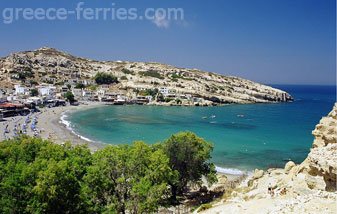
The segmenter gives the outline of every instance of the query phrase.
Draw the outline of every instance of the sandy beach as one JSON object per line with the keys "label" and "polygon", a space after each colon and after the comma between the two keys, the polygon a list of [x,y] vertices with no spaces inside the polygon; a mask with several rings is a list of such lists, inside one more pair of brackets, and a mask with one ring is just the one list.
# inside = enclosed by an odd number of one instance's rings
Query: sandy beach
{"label": "sandy beach", "polygon": [[[97,107],[103,104],[91,104],[87,105],[72,106],[70,105],[62,107],[48,108],[44,108],[39,111],[41,112],[34,113],[30,116],[31,120],[27,124],[27,130],[26,134],[30,136],[34,136],[34,131],[30,128],[34,116],[36,116],[37,120],[36,126],[37,132],[42,139],[46,140],[50,140],[58,144],[61,144],[65,142],[70,141],[73,145],[82,144],[87,144],[88,148],[93,152],[100,148],[104,147],[104,144],[88,141],[78,136],[71,131],[67,128],[66,124],[62,123],[61,120],[62,114],[68,111],[74,111],[81,110],[86,108],[90,108]],[[4,120],[0,122],[1,137],[0,140],[4,140],[9,138],[13,138],[15,131],[15,125],[18,133],[22,130],[22,126],[26,120],[27,116],[15,116],[17,117],[4,118]],[[7,126],[8,133],[4,133]]]}

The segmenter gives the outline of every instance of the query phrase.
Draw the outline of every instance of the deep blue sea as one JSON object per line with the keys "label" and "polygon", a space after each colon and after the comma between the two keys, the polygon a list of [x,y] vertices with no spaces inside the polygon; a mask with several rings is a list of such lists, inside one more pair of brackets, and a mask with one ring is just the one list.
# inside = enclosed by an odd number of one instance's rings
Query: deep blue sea
{"label": "deep blue sea", "polygon": [[[94,141],[110,144],[131,144],[136,140],[141,140],[150,144],[163,141],[172,134],[187,130],[191,131],[208,141],[214,143],[214,150],[212,154],[212,160],[217,166],[227,170],[234,169],[245,171],[250,171],[256,168],[283,167],[287,160],[292,160],[298,163],[305,159],[313,142],[313,137],[311,133],[322,116],[326,116],[331,110],[336,100],[336,86],[305,86],[283,85],[271,85],[289,93],[295,98],[295,102],[271,104],[259,104],[229,105],[218,107],[173,107],[151,106],[106,106],[88,109],[70,113],[67,118],[73,131],[79,135]],[[236,115],[246,115],[240,118]],[[209,118],[214,114],[216,118]],[[208,119],[201,119],[204,115]]]}

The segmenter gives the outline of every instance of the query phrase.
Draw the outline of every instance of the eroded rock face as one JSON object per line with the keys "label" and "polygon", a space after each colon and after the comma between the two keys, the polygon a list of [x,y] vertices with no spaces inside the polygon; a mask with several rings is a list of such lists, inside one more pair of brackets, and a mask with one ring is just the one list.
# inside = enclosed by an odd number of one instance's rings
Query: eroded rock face
{"label": "eroded rock face", "polygon": [[337,159],[337,102],[333,109],[327,117],[323,117],[320,122],[312,133],[315,137],[313,148],[310,152],[307,158],[303,163],[304,167],[306,168],[308,173],[312,176],[322,176],[324,179],[326,185],[325,190],[330,191],[336,191]]}

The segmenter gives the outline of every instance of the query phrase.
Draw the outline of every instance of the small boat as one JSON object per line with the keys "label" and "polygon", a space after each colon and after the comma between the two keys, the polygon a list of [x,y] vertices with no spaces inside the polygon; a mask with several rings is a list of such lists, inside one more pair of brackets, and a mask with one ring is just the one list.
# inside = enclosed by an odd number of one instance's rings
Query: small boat
{"label": "small boat", "polygon": [[216,116],[215,115],[211,115],[211,118],[216,118]]}
{"label": "small boat", "polygon": [[204,116],[203,118],[202,116],[202,119],[206,119],[208,118]]}
{"label": "small boat", "polygon": [[237,115],[237,117],[245,117],[245,115]]}

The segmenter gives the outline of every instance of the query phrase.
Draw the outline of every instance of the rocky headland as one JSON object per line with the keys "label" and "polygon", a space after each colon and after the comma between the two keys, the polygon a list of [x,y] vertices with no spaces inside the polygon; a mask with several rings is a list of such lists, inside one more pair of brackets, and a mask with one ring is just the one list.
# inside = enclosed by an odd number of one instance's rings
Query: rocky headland
{"label": "rocky headland", "polygon": [[[111,91],[117,94],[122,94],[130,99],[134,99],[139,95],[142,90],[146,90],[158,88],[165,88],[167,96],[176,97],[182,97],[178,102],[176,98],[165,102],[151,101],[153,105],[159,104],[168,105],[194,105],[197,100],[202,105],[213,105],[237,103],[252,103],[285,102],[294,100],[287,92],[247,80],[236,77],[207,72],[196,69],[179,68],[161,63],[154,63],[119,61],[97,61],[73,56],[49,47],[44,47],[36,50],[13,53],[6,57],[0,59],[0,89],[9,93],[14,84],[47,83],[59,86],[63,84],[80,82],[89,85],[95,84],[92,78],[99,72],[108,73],[118,78],[118,82],[109,86]],[[92,87],[85,89],[91,91],[96,90]],[[86,95],[92,93],[85,91]],[[195,99],[185,99],[191,97]]]}

